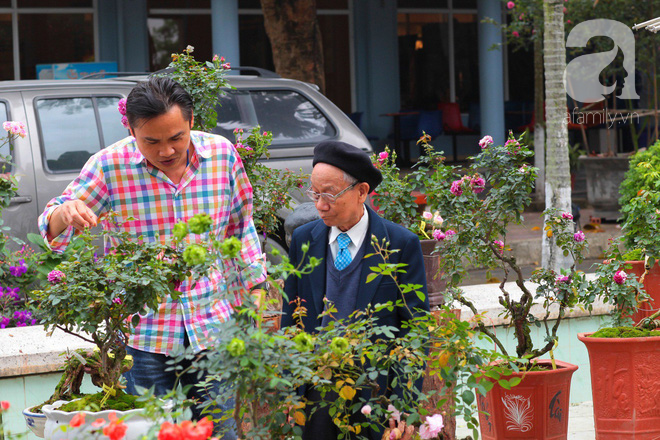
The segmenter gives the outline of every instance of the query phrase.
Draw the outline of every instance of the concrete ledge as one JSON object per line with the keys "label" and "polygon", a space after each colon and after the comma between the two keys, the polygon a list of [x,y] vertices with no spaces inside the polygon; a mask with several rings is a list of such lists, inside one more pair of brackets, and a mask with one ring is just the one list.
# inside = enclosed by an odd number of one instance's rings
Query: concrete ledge
{"label": "concrete ledge", "polygon": [[68,350],[85,349],[93,349],[94,345],[86,342],[81,339],[58,330],[54,331],[52,335],[47,333],[42,326],[30,326],[5,329],[0,330],[0,377],[20,376],[61,371],[64,365],[64,357],[60,355]]}
{"label": "concrete ledge", "polygon": [[[57,330],[51,334],[47,334],[42,326],[34,326],[5,329],[0,330],[0,378],[5,377],[24,376],[28,375],[61,371],[65,361],[61,354],[68,350],[85,349],[93,349],[94,345],[86,342],[76,337]],[[485,312],[486,320],[488,325],[497,326],[506,325],[510,322],[502,316],[504,310],[497,300],[502,294],[498,284],[482,284],[462,287],[466,297],[472,301],[479,312]],[[567,312],[565,318],[575,318],[609,314],[612,309],[612,305],[596,302],[592,313],[577,308]],[[522,293],[514,282],[507,282],[505,288],[513,299],[519,299]],[[545,313],[539,304],[532,306],[532,314],[541,320]],[[466,307],[461,307],[461,316],[462,320],[469,320],[473,318],[473,312]],[[551,312],[549,319],[556,319],[558,312],[556,306]],[[532,283],[525,284],[533,293],[537,287]],[[587,279],[592,279],[594,274],[587,274]]]}
{"label": "concrete ledge", "polygon": [[[499,303],[499,297],[503,296],[503,292],[499,289],[500,283],[494,283],[490,284],[486,284],[467,286],[462,287],[465,297],[474,303],[476,310],[481,313],[485,312],[485,316],[487,320],[487,324],[495,326],[502,325],[508,325],[510,320],[503,317],[504,308]],[[593,305],[593,310],[591,313],[583,309],[577,308],[566,311],[564,318],[574,318],[601,315],[608,315],[614,307],[610,304],[606,304],[598,299]],[[522,292],[515,282],[506,282],[504,288],[509,294],[511,299],[519,300],[522,295]],[[541,304],[536,304],[532,306],[531,312],[536,318],[541,319],[546,315]],[[470,320],[474,315],[472,311],[465,306],[461,306],[461,319],[466,320]],[[558,317],[558,306],[556,305],[550,309],[549,321]],[[525,285],[533,294],[536,290],[537,284],[526,281]],[[594,274],[587,274],[586,277],[589,281],[594,278]]]}

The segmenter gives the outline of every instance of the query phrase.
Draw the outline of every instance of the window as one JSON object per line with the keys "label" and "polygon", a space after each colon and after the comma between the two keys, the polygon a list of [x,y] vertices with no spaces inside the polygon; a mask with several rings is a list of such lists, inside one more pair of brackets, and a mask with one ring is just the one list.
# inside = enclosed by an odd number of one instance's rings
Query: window
{"label": "window", "polygon": [[230,91],[220,99],[221,105],[218,109],[218,125],[214,131],[232,140],[234,139],[233,130],[237,128],[249,129],[258,125],[265,131],[271,131],[273,135],[272,147],[284,144],[301,143],[316,143],[335,136],[336,130],[325,116],[315,105],[302,95],[294,91],[284,90],[258,91]]}
{"label": "window", "polygon": [[[73,98],[39,99],[36,103],[44,161],[47,170],[55,173],[76,171],[80,170],[92,154],[98,152],[102,148],[126,136],[127,132],[121,124],[121,118],[116,109],[120,97],[79,97]],[[101,122],[101,128],[96,122]]]}
{"label": "window", "polygon": [[92,13],[78,14],[74,13],[64,14],[37,13],[33,14],[18,14],[19,50],[21,62],[21,68],[20,75],[21,79],[36,79],[36,65],[66,62],[85,62],[94,61],[94,26]]}
{"label": "window", "polygon": [[[7,105],[5,101],[0,101],[0,123],[10,120]],[[12,167],[6,162],[0,158],[0,172],[10,172]],[[0,155],[4,156],[12,153],[11,149],[4,148],[4,146],[0,150]],[[4,132],[5,136],[8,133]],[[11,148],[11,143],[9,147]]]}
{"label": "window", "polygon": [[437,108],[437,102],[450,102],[450,81],[449,18],[448,14],[398,14],[399,55],[401,98],[401,108],[424,109],[432,110]]}
{"label": "window", "polygon": [[102,129],[101,132],[102,137],[101,142],[102,147],[108,146],[130,135],[128,131],[121,122],[121,116],[117,109],[117,105],[120,97],[101,97],[96,99],[99,117]]}
{"label": "window", "polygon": [[9,116],[7,106],[5,102],[4,101],[0,101],[0,122],[8,121],[9,120]]}
{"label": "window", "polygon": [[4,60],[0,64],[0,80],[10,80],[14,78],[13,40],[12,33],[12,25],[11,14],[0,14],[0,59]]}

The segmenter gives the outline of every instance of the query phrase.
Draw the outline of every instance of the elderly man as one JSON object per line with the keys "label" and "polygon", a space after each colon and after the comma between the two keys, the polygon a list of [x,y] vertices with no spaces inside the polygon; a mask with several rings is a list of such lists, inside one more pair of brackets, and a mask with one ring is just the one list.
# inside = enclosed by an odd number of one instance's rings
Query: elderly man
{"label": "elderly man", "polygon": [[[100,215],[112,210],[122,219],[135,218],[120,225],[136,239],[165,241],[172,236],[173,225],[200,213],[206,213],[214,220],[211,233],[221,239],[233,236],[239,238],[243,245],[241,257],[248,266],[240,275],[246,286],[251,288],[266,279],[259,241],[252,219],[252,188],[234,146],[226,138],[191,130],[193,123],[193,102],[189,94],[177,83],[168,78],[152,78],[147,82],[138,84],[127,97],[126,114],[132,135],[102,150],[91,157],[75,180],[71,182],[62,195],[50,201],[39,219],[40,230],[48,245],[55,251],[63,251],[76,232],[96,225]],[[176,377],[167,364],[171,353],[180,347],[191,346],[196,353],[205,350],[209,335],[217,332],[217,324],[230,318],[234,306],[242,302],[238,292],[229,301],[217,295],[228,288],[220,273],[210,273],[201,281],[195,284],[185,280],[180,287],[181,297],[175,301],[168,297],[164,299],[158,310],[140,316],[140,320],[129,340],[127,350],[134,359],[134,366],[126,375],[128,392],[136,394],[139,387],[148,388],[155,386],[155,394],[166,394],[174,386]],[[182,385],[198,383],[196,374],[189,374],[181,378]],[[226,439],[236,439],[230,420]],[[193,387],[192,396],[202,400],[207,398]],[[194,418],[201,418],[198,408],[193,408]],[[109,222],[102,222],[105,228],[113,227]],[[224,406],[234,406],[231,401]]]}
{"label": "elderly man", "polygon": [[[400,250],[390,256],[390,263],[406,263],[406,273],[399,276],[399,284],[413,283],[423,286],[421,290],[427,295],[423,257],[418,237],[403,227],[382,218],[365,204],[368,195],[383,180],[380,171],[372,165],[368,155],[358,148],[342,142],[330,141],[321,143],[315,147],[310,189],[306,192],[315,203],[320,219],[299,227],[293,233],[289,254],[293,265],[300,263],[304,256],[300,246],[309,242],[309,249],[305,258],[316,257],[323,262],[308,275],[287,278],[285,288],[290,303],[283,306],[282,327],[295,325],[293,318],[294,300],[301,298],[308,314],[302,321],[306,331],[312,332],[332,319],[328,316],[320,317],[324,309],[324,299],[331,301],[337,310],[333,315],[333,319],[347,319],[355,310],[364,310],[370,305],[397,301],[402,295],[394,281],[386,277],[379,277],[369,283],[365,282],[371,269],[383,261],[380,255],[364,256],[375,253],[371,239],[373,235],[380,243],[384,238],[389,244],[389,250]],[[320,408],[305,425],[303,438],[313,440],[336,439],[339,431],[325,409]],[[396,307],[391,311],[383,310],[378,313],[378,324],[391,326],[400,329],[395,338],[403,332],[401,324],[412,317],[406,308]],[[429,310],[428,299],[421,301],[413,292],[404,296],[410,310]],[[396,391],[383,377],[380,391],[387,396]],[[309,389],[306,396],[313,401],[321,396]],[[379,434],[371,432],[372,438],[379,438]]]}

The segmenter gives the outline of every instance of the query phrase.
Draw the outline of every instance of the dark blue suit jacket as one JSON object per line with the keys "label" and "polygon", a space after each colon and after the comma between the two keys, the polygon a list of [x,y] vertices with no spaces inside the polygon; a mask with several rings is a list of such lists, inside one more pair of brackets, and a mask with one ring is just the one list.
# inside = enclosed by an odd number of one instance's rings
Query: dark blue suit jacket
{"label": "dark blue suit jacket", "polygon": [[[326,282],[326,260],[329,228],[320,219],[299,227],[294,231],[290,247],[289,255],[292,265],[298,265],[303,257],[301,244],[310,243],[306,259],[312,256],[323,260],[310,274],[301,277],[289,276],[285,283],[285,291],[290,301],[299,298],[304,299],[303,306],[307,308],[307,316],[302,320],[307,332],[314,333],[321,323],[319,316],[323,311]],[[426,300],[421,301],[414,292],[405,295],[405,300],[411,310],[421,309],[428,311],[429,306],[426,279],[423,258],[419,238],[414,234],[401,226],[381,218],[374,211],[367,207],[369,215],[369,227],[365,239],[367,243],[365,255],[373,254],[375,250],[371,242],[371,236],[375,235],[379,243],[385,238],[391,250],[398,249],[399,251],[391,254],[389,263],[405,263],[406,274],[399,274],[398,284],[420,284]],[[382,304],[389,301],[395,302],[403,296],[392,278],[380,276],[366,284],[367,276],[372,272],[370,268],[384,262],[381,256],[376,254],[364,259],[362,263],[359,292],[357,298],[356,309],[363,310],[369,305]],[[395,336],[402,335],[401,323],[411,317],[406,307],[394,307],[392,311],[385,309],[377,313],[378,325],[388,325],[399,329]],[[285,302],[283,306],[282,327],[295,325],[292,316],[296,305]],[[394,391],[383,379],[380,391],[387,395]]]}

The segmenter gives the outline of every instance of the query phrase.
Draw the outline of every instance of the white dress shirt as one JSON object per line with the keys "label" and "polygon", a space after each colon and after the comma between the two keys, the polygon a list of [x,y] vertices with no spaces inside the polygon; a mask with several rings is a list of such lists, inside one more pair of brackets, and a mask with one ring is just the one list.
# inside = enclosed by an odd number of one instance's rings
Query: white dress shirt
{"label": "white dress shirt", "polygon": [[[363,214],[360,220],[352,228],[345,232],[349,235],[351,242],[348,247],[348,251],[350,252],[352,258],[354,258],[361,246],[367,234],[369,223],[368,212],[363,204]],[[337,227],[333,226],[330,230],[329,235],[329,243],[333,259],[336,258],[338,251],[337,237],[343,232]]]}

